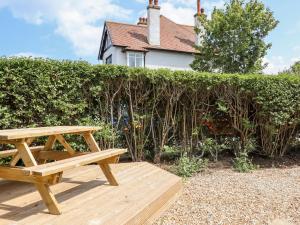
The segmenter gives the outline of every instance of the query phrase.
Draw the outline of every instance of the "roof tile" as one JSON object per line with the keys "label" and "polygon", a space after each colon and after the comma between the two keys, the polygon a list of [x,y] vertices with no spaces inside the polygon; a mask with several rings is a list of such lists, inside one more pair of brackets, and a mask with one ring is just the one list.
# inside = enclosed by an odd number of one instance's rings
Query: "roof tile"
{"label": "roof tile", "polygon": [[111,22],[105,22],[112,41],[112,44],[116,46],[121,46],[131,50],[140,51],[147,51],[150,49],[156,49],[192,53],[196,52],[194,45],[196,37],[194,29],[192,26],[181,25],[174,22],[163,16],[160,17],[161,29],[161,42],[160,46],[152,46],[148,44],[147,37],[147,26],[141,25],[134,25],[121,23]]}

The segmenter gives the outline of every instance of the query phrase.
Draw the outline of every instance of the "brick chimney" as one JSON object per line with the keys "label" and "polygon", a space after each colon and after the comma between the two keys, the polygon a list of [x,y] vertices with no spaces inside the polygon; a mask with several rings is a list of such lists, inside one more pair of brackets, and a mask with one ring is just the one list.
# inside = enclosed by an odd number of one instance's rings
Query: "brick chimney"
{"label": "brick chimney", "polygon": [[158,1],[159,0],[149,0],[149,4],[147,8],[148,10],[147,14],[148,14],[147,22],[148,28],[148,41],[150,45],[160,46],[160,7]]}
{"label": "brick chimney", "polygon": [[194,17],[195,17],[195,26],[199,32],[199,33],[196,34],[196,39],[195,44],[200,46],[203,41],[202,35],[203,35],[205,31],[203,26],[202,25],[200,20],[199,19],[200,16],[204,15],[204,13],[205,13],[203,8],[201,8],[201,0],[197,0],[197,12]]}

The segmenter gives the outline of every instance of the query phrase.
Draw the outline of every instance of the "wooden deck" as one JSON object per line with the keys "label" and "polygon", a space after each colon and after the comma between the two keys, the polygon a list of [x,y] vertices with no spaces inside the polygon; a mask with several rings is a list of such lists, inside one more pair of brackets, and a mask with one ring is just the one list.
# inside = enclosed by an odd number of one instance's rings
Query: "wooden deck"
{"label": "wooden deck", "polygon": [[80,167],[66,172],[63,177],[63,182],[51,187],[52,190],[57,197],[62,209],[62,215],[58,216],[49,214],[33,184],[15,182],[0,180],[0,225],[17,225],[21,224],[36,225],[91,225],[110,224],[114,225],[131,224],[149,224],[165,209],[176,199],[181,192],[182,187],[182,183],[180,178],[148,163],[130,163],[111,165],[120,183],[120,187],[109,186],[98,166],[90,166]]}

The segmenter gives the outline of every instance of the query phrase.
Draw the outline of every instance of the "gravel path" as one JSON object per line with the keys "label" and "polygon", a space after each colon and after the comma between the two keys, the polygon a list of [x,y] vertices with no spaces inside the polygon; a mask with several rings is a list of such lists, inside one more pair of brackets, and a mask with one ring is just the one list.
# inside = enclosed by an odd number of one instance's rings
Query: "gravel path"
{"label": "gravel path", "polygon": [[157,220],[155,224],[160,225],[165,224],[169,225],[176,224],[192,225],[195,224],[199,225],[203,224],[208,225],[228,225],[249,224],[253,225],[286,224],[300,225],[300,166],[295,168],[279,169],[261,169],[249,174],[236,173],[230,169],[214,170],[196,176],[186,181],[184,187],[183,194],[172,207]]}

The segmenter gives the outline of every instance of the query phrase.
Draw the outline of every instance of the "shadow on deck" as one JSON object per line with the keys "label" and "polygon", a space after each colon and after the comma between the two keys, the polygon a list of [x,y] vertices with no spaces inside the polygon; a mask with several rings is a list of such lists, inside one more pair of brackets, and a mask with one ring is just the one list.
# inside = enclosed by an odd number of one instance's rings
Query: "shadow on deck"
{"label": "shadow on deck", "polygon": [[77,225],[86,225],[111,224],[115,225],[128,224],[142,224],[149,223],[159,215],[181,192],[182,183],[180,178],[148,163],[128,163],[113,165],[112,167],[121,185],[117,187],[108,185],[99,167],[95,165],[81,167],[65,172],[63,182],[51,187],[59,202],[62,210],[62,215],[58,216],[49,214],[33,184],[15,182],[0,180],[0,224],[6,225],[17,224],[44,225],[48,224],[55,225],[67,225],[72,224]]}

